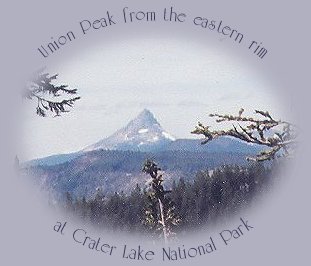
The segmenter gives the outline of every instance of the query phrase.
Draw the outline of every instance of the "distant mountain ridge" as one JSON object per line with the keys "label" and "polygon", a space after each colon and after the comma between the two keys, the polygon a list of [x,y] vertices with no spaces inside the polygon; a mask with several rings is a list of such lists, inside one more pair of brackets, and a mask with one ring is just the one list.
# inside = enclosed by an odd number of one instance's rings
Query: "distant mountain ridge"
{"label": "distant mountain ridge", "polygon": [[158,152],[173,151],[201,152],[218,153],[233,153],[254,154],[262,149],[261,146],[249,144],[233,138],[227,137],[221,137],[211,141],[207,144],[201,146],[201,140],[197,139],[177,139],[163,129],[153,114],[145,108],[137,117],[132,120],[124,127],[118,130],[112,135],[86,147],[78,152],[66,154],[59,154],[33,160],[25,163],[26,166],[45,165],[54,165],[64,163],[72,160],[83,154],[91,151],[100,150],[130,151],[143,152],[150,152],[154,153]]}
{"label": "distant mountain ridge", "polygon": [[225,165],[244,165],[248,164],[246,157],[253,156],[263,148],[257,145],[252,145],[230,137],[221,137],[211,141],[205,145],[201,145],[201,139],[176,139],[162,128],[160,124],[151,112],[145,109],[136,118],[132,120],[124,127],[118,130],[109,137],[105,138],[74,153],[54,155],[30,161],[22,165],[21,171],[24,175],[34,177],[35,182],[44,190],[51,194],[54,201],[60,201],[68,191],[74,198],[93,197],[98,188],[105,194],[109,194],[122,191],[128,194],[137,184],[143,188],[149,177],[141,171],[143,163],[147,159],[155,160],[161,167],[165,174],[166,185],[170,185],[175,180],[182,178],[186,180],[192,180],[198,172],[212,170]]}
{"label": "distant mountain ridge", "polygon": [[249,154],[243,154],[224,152],[212,153],[214,152],[166,151],[153,153],[136,151],[105,150],[101,149],[82,153],[69,161],[54,165],[34,165],[30,167],[23,168],[21,171],[23,175],[33,178],[39,187],[53,195],[53,200],[59,201],[69,192],[74,198],[93,197],[98,187],[105,194],[110,194],[123,192],[129,194],[137,184],[142,188],[146,188],[146,183],[150,177],[142,172],[142,165],[146,159],[152,159],[160,165],[165,177],[165,186],[170,187],[173,181],[177,181],[181,178],[185,180],[193,180],[198,172],[212,170],[225,165],[238,165],[245,166],[249,162],[245,159]]}

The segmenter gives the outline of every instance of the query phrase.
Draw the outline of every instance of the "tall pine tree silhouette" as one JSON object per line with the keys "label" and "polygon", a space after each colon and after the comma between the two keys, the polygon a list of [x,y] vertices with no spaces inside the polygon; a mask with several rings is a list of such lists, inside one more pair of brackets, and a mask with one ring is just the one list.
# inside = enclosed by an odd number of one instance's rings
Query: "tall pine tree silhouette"
{"label": "tall pine tree silhouette", "polygon": [[180,219],[175,212],[175,204],[171,199],[167,197],[167,194],[171,193],[171,190],[165,190],[162,184],[164,180],[162,174],[159,173],[160,169],[154,161],[148,160],[144,163],[142,171],[150,175],[152,179],[149,185],[148,196],[148,202],[147,207],[145,211],[145,222],[150,228],[155,231],[161,231],[161,236],[162,234],[166,243],[170,237],[175,234],[173,231],[173,226],[179,225]]}

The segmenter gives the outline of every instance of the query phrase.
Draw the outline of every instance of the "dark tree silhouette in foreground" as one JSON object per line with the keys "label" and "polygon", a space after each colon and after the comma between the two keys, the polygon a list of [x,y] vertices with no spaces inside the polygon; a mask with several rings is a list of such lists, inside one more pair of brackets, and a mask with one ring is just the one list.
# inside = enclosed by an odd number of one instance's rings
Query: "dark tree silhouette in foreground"
{"label": "dark tree silhouette in foreground", "polygon": [[77,89],[69,89],[67,85],[57,85],[52,83],[58,78],[58,74],[52,75],[52,77],[49,73],[45,73],[42,71],[38,71],[34,76],[24,91],[23,97],[30,100],[37,99],[37,104],[36,111],[37,115],[44,117],[50,112],[56,116],[60,116],[62,113],[69,112],[68,107],[71,108],[77,100],[81,98],[78,96],[72,96],[68,98],[64,98],[64,95],[77,95]]}
{"label": "dark tree silhouette in foreground", "polygon": [[[171,186],[172,192],[167,194],[164,198],[164,209],[171,208],[178,216],[178,221],[175,225],[165,220],[166,231],[169,240],[174,240],[175,235],[184,236],[193,232],[208,228],[237,216],[240,212],[254,203],[271,191],[271,187],[278,181],[276,174],[279,166],[273,162],[267,167],[262,163],[254,162],[246,166],[228,165],[219,167],[212,170],[201,170],[188,179],[176,179]],[[163,229],[158,201],[154,196],[153,200],[148,196],[149,192],[137,186],[127,193],[112,191],[104,194],[99,189],[90,194],[82,193],[78,196],[71,188],[70,195],[64,190],[60,201],[57,201],[60,207],[64,207],[67,213],[73,213],[82,219],[86,223],[90,223],[100,229],[108,229],[114,232],[124,232],[142,235],[153,238],[163,237]],[[164,213],[165,218],[171,215]],[[172,228],[175,234],[171,236]],[[171,227],[170,231],[166,228]]]}
{"label": "dark tree silhouette in foreground", "polygon": [[175,208],[174,204],[166,195],[172,192],[169,190],[165,190],[162,184],[164,180],[162,174],[159,173],[160,169],[155,162],[148,160],[144,163],[142,171],[150,175],[152,179],[149,185],[151,187],[148,191],[148,199],[149,199],[145,213],[145,223],[152,229],[156,231],[161,229],[165,242],[167,242],[168,238],[175,234],[172,230],[172,227],[177,225],[180,221],[180,218],[174,212]]}
{"label": "dark tree silhouette in foreground", "polygon": [[258,154],[253,158],[247,158],[248,160],[261,161],[269,160],[284,156],[288,157],[292,156],[294,150],[297,144],[296,137],[297,139],[297,127],[288,122],[274,119],[267,110],[266,112],[263,111],[255,110],[255,117],[251,117],[243,116],[244,109],[242,107],[237,116],[232,115],[210,114],[209,117],[215,117],[217,123],[227,122],[231,122],[231,128],[224,130],[211,130],[209,126],[205,126],[199,122],[194,131],[190,132],[194,134],[202,135],[206,138],[202,142],[203,145],[210,141],[221,136],[230,136],[249,143],[266,146],[267,149]]}

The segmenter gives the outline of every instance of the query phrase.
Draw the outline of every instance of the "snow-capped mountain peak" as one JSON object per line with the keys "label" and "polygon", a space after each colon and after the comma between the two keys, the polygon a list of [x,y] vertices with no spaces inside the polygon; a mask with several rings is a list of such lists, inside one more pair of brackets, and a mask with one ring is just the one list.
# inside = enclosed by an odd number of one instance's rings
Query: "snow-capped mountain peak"
{"label": "snow-capped mountain peak", "polygon": [[129,125],[130,124],[134,123],[132,124],[140,125],[147,128],[155,124],[160,125],[156,118],[154,116],[148,109],[144,109],[141,113],[139,113],[137,117],[131,121],[130,121]]}
{"label": "snow-capped mountain peak", "polygon": [[97,150],[97,149],[112,150],[119,150],[152,151],[158,151],[163,149],[169,144],[176,139],[170,134],[163,129],[160,124],[154,116],[149,110],[145,109],[136,117],[132,120],[124,127],[115,132],[114,134],[107,138],[103,139],[96,143],[85,148],[84,151]]}

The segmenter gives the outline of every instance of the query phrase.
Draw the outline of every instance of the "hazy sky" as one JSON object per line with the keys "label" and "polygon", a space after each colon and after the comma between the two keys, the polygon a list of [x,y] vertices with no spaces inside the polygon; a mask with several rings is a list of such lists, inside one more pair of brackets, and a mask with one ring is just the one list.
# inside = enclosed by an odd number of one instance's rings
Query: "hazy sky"
{"label": "hazy sky", "polygon": [[187,138],[194,137],[190,133],[199,120],[206,123],[210,121],[208,114],[213,112],[236,113],[243,106],[248,112],[256,109],[269,110],[276,115],[280,115],[279,103],[274,101],[272,85],[261,76],[250,69],[248,65],[220,49],[204,46],[194,42],[181,42],[177,40],[155,39],[147,38],[145,39],[131,40],[121,43],[108,44],[95,46],[90,49],[86,49],[70,59],[46,68],[51,74],[59,73],[58,81],[67,84],[72,88],[77,88],[81,99],[71,111],[61,117],[51,118],[42,118],[35,115],[35,105],[25,105],[25,114],[26,120],[24,139],[24,159],[29,159],[41,157],[57,153],[63,153],[80,150],[86,146],[108,136],[134,118],[139,113],[146,107],[153,113],[164,129],[178,138]]}

